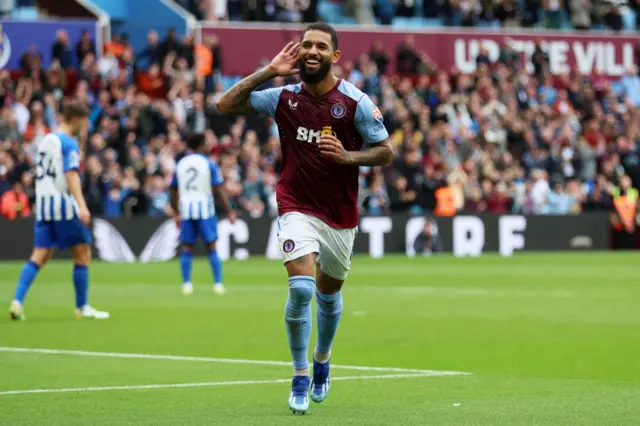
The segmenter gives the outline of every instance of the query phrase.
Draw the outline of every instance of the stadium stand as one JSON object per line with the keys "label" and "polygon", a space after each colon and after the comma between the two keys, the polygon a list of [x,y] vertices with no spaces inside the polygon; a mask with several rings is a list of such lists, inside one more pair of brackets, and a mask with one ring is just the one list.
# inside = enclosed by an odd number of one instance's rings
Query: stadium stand
{"label": "stadium stand", "polygon": [[288,22],[314,22],[319,18],[333,24],[374,24],[391,25],[403,28],[417,28],[450,26],[499,28],[504,27],[532,27],[552,29],[592,29],[633,30],[637,28],[639,4],[638,0],[608,0],[604,1],[584,0],[361,0],[293,0],[289,1],[269,0],[248,1],[240,0],[217,0],[213,2],[205,0],[174,0],[201,20],[227,19],[235,21]]}
{"label": "stadium stand", "polygon": [[[392,53],[374,44],[357,62],[343,62],[337,71],[377,101],[397,150],[393,167],[361,170],[361,213],[375,216],[392,212],[445,215],[461,212],[479,212],[569,215],[588,210],[613,210],[615,197],[640,187],[640,77],[635,67],[618,81],[580,75],[575,70],[555,77],[549,73],[549,56],[539,47],[534,56],[535,71],[531,76],[520,66],[519,56],[505,45],[497,62],[482,53],[477,57],[477,71],[469,74],[443,69],[409,42]],[[192,38],[149,32],[147,47],[135,53],[125,37],[114,36],[98,59],[94,40],[85,39],[73,47],[62,30],[51,46],[53,62],[44,64],[37,51],[23,52],[21,71],[0,71],[0,201],[2,217],[11,219],[28,215],[33,201],[33,154],[40,138],[56,128],[63,99],[72,97],[86,101],[92,108],[89,132],[80,138],[87,150],[82,162],[85,196],[94,215],[110,217],[137,215],[162,216],[170,213],[167,189],[177,159],[185,149],[185,136],[189,131],[205,132],[214,147],[212,155],[221,166],[234,208],[253,216],[276,215],[275,187],[281,163],[277,130],[270,118],[221,116],[214,107],[219,94],[240,77],[226,74],[220,52],[233,47],[220,45],[215,38],[207,38],[198,46]],[[392,23],[417,19],[437,25],[539,25],[553,21],[565,28],[571,16],[578,27],[597,27],[611,22],[596,11],[589,14],[590,23],[577,17],[579,1],[544,1],[540,17],[526,14],[533,2],[485,1],[436,2],[437,8],[382,1],[373,2],[376,19],[383,20],[386,8],[394,4]],[[217,15],[208,2],[184,1],[179,2],[203,20]],[[228,17],[267,17],[270,1],[262,15],[227,0]],[[343,13],[350,2],[292,2],[315,5],[320,16],[333,7]],[[633,13],[639,5],[619,1],[608,6],[607,13]],[[271,12],[295,15],[295,21],[316,14],[316,9],[275,10]],[[388,75],[386,67],[393,62],[398,75]]]}

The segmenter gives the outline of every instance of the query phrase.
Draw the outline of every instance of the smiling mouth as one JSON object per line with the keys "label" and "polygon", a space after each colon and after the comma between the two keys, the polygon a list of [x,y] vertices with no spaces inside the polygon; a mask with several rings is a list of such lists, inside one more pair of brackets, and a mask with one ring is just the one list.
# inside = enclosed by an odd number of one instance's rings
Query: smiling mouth
{"label": "smiling mouth", "polygon": [[316,68],[320,66],[320,61],[313,59],[309,59],[305,60],[305,65],[309,68]]}

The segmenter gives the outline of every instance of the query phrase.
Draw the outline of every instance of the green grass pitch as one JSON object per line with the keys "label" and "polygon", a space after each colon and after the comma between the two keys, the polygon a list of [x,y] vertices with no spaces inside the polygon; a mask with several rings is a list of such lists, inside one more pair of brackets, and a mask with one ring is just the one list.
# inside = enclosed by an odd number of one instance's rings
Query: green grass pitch
{"label": "green grass pitch", "polygon": [[[387,257],[379,261],[357,256],[344,290],[345,310],[334,348],[333,364],[372,368],[334,368],[332,392],[323,404],[312,404],[306,416],[293,416],[286,407],[291,373],[283,317],[287,288],[285,272],[280,262],[260,259],[224,263],[227,296],[212,294],[208,264],[200,259],[194,265],[195,294],[185,297],[180,291],[178,263],[117,265],[95,262],[91,269],[91,304],[112,314],[107,321],[75,320],[70,262],[52,262],[35,281],[26,303],[27,322],[0,321],[0,424],[5,425],[403,425],[640,425],[640,254],[580,253],[574,254],[520,254],[510,258],[487,256],[472,259]],[[0,263],[0,290],[8,308],[21,263]],[[442,371],[472,373],[467,375],[443,375]]]}

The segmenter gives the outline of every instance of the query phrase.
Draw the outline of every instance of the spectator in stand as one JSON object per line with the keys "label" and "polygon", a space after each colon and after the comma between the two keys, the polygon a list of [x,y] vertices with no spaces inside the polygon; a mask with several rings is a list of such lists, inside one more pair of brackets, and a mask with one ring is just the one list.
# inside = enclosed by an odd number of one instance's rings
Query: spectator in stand
{"label": "spectator in stand", "polygon": [[204,79],[206,91],[209,92],[213,91],[215,86],[213,72],[214,74],[214,39],[216,43],[217,41],[216,37],[205,37],[202,44],[199,44],[194,47],[195,67],[195,74],[197,78]]}
{"label": "spectator in stand", "polygon": [[391,25],[396,14],[396,9],[398,5],[398,2],[391,0],[375,0],[374,5],[375,14],[379,18],[381,25]]}
{"label": "spectator in stand", "polygon": [[484,46],[482,46],[476,58],[476,65],[479,67],[483,64],[489,67],[493,64],[489,56],[489,52],[487,48]]}
{"label": "spectator in stand", "polygon": [[[631,187],[638,187],[640,178],[640,154],[638,150],[640,111],[635,100],[637,80],[632,69],[617,85],[600,75],[584,76],[575,71],[559,76],[550,75],[549,58],[539,42],[533,56],[533,76],[522,66],[522,57],[504,44],[495,64],[485,49],[477,59],[477,70],[470,73],[442,69],[416,47],[410,36],[392,57],[378,41],[369,54],[352,59],[352,66],[344,60],[341,74],[355,81],[378,104],[398,153],[392,168],[361,169],[361,213],[375,215],[393,212],[451,214],[462,211],[529,214],[574,213],[582,210],[613,210],[612,187],[621,186],[624,175],[631,179]],[[202,46],[193,46],[191,37],[180,38],[176,35],[159,45],[151,32],[147,49],[136,56],[117,36],[100,61],[87,52],[79,69],[63,71],[58,61],[44,65],[30,53],[25,56],[24,75],[14,81],[8,72],[0,72],[0,98],[5,102],[0,112],[0,193],[9,191],[21,175],[26,194],[32,184],[24,171],[32,169],[36,142],[48,131],[55,131],[65,92],[92,105],[91,128],[79,141],[88,147],[83,163],[84,191],[95,215],[168,215],[167,182],[184,147],[183,136],[194,129],[205,132],[212,148],[211,157],[220,164],[235,208],[253,216],[276,215],[275,183],[281,170],[281,146],[272,120],[259,117],[231,117],[220,115],[213,107],[221,89],[220,45],[206,38]],[[496,8],[483,7],[477,22],[490,25]],[[476,2],[448,2],[466,12]],[[399,75],[388,75],[390,61],[395,61]],[[294,78],[274,81],[277,85],[298,82]],[[139,72],[133,82],[133,63]],[[405,6],[402,13],[416,13]],[[79,83],[70,75],[77,71]]]}
{"label": "spectator in stand", "polygon": [[191,85],[195,82],[196,75],[193,69],[189,67],[188,59],[184,57],[180,57],[172,52],[166,56],[163,68],[163,73],[171,79],[174,80],[179,80],[184,82],[184,84]]}
{"label": "spectator in stand", "polygon": [[52,46],[51,51],[52,59],[57,61],[61,68],[65,69],[69,68],[73,66],[72,55],[68,34],[65,30],[62,29],[57,31],[56,40]]}
{"label": "spectator in stand", "polygon": [[640,151],[639,151],[635,140],[630,140],[630,138],[625,135],[619,135],[616,141],[616,151],[620,159],[620,161],[626,173],[630,177],[633,188],[640,188]]}
{"label": "spectator in stand", "polygon": [[375,41],[369,54],[369,58],[376,64],[377,70],[380,74],[386,74],[388,64],[390,59],[385,49],[385,44],[380,40]]}
{"label": "spectator in stand", "polygon": [[95,155],[91,155],[86,159],[83,183],[83,192],[89,210],[96,216],[100,216],[104,214],[104,203],[107,187],[103,173],[103,168],[99,158]]}
{"label": "spectator in stand", "polygon": [[390,203],[390,199],[386,187],[384,177],[380,168],[374,168],[372,174],[370,187],[364,200],[364,204],[366,207],[365,211],[371,215],[378,216],[386,213],[389,211]]}
{"label": "spectator in stand", "polygon": [[25,133],[31,117],[30,111],[28,107],[32,94],[32,81],[29,79],[21,78],[18,83],[15,95],[16,102],[13,107],[14,116],[16,121],[17,129],[21,135]]}
{"label": "spectator in stand", "polygon": [[417,255],[421,255],[427,257],[431,256],[442,251],[442,243],[435,220],[429,218],[425,218],[425,222],[423,230],[416,238],[414,241],[413,247]]}
{"label": "spectator in stand", "polygon": [[462,16],[460,8],[460,0],[443,0],[442,11],[443,20],[445,26],[452,26],[457,27],[461,26],[461,20]]}
{"label": "spectator in stand", "polygon": [[573,23],[575,29],[580,30],[588,30],[592,24],[591,13],[593,6],[593,0],[571,0],[570,4],[571,6],[571,19]]}
{"label": "spectator in stand", "polygon": [[631,249],[635,247],[635,236],[640,217],[635,216],[638,212],[637,207],[639,198],[637,189],[632,187],[631,179],[625,175],[620,178],[620,186],[611,188],[615,210],[611,215],[611,221],[614,228],[615,240],[617,248],[624,249]]}
{"label": "spectator in stand", "polygon": [[417,192],[418,191],[408,188],[407,179],[401,175],[397,175],[393,181],[391,188],[389,190],[389,200],[391,212],[401,212],[406,213],[416,206]]}
{"label": "spectator in stand", "polygon": [[549,210],[549,205],[548,203],[550,191],[550,187],[547,174],[546,170],[536,169],[531,172],[531,175],[533,184],[531,190],[532,213],[537,214],[548,214]]}
{"label": "spectator in stand", "polygon": [[93,41],[91,40],[89,32],[87,30],[83,30],[81,34],[81,39],[77,42],[76,47],[76,56],[78,64],[82,64],[85,58],[88,54],[92,54],[95,58],[96,53],[96,49]]}
{"label": "spectator in stand", "polygon": [[519,26],[519,0],[494,0],[492,14],[502,27],[515,27]]}
{"label": "spectator in stand", "polygon": [[638,73],[638,66],[632,66],[627,70],[627,74],[622,78],[620,82],[622,87],[624,91],[624,94],[632,104],[636,107],[640,107],[640,76]]}
{"label": "spectator in stand", "polygon": [[149,209],[147,214],[150,216],[164,216],[171,213],[171,208],[169,204],[168,187],[167,179],[160,173],[156,173],[147,180],[145,191],[148,202]]}
{"label": "spectator in stand", "polygon": [[204,102],[204,97],[202,93],[194,93],[192,96],[192,101],[187,113],[186,120],[187,127],[191,132],[198,133],[204,133],[209,128],[210,124],[208,115],[206,112]]}
{"label": "spectator in stand", "polygon": [[623,8],[626,8],[627,4],[627,0],[606,0],[608,1],[598,2],[599,13],[605,25],[609,28],[615,31],[621,31],[623,28]]}
{"label": "spectator in stand", "polygon": [[146,71],[152,66],[150,65],[158,63],[161,61],[161,57],[160,48],[158,42],[158,34],[155,30],[150,30],[147,35],[147,44],[145,47],[140,53],[136,55],[136,68],[141,71]]}
{"label": "spectator in stand", "polygon": [[207,41],[207,47],[211,48],[212,56],[212,62],[213,80],[211,86],[207,86],[212,92],[221,82],[223,70],[222,53],[222,48],[218,38],[214,36],[210,36],[206,39]]}
{"label": "spectator in stand", "polygon": [[534,67],[534,73],[537,79],[538,80],[542,80],[547,72],[549,68],[550,60],[548,53],[543,49],[542,44],[542,40],[538,39],[535,43],[535,49],[531,59],[531,61]]}
{"label": "spectator in stand", "polygon": [[461,25],[464,27],[475,27],[478,22],[483,10],[483,6],[480,0],[459,0],[461,19]]}
{"label": "spectator in stand", "polygon": [[168,32],[167,37],[158,47],[158,52],[161,62],[164,63],[166,57],[171,53],[177,56],[181,54],[183,48],[178,38],[177,31],[172,27]]}
{"label": "spectator in stand", "polygon": [[44,120],[43,105],[38,101],[32,103],[30,115],[30,119],[23,136],[24,142],[34,144],[34,146],[38,146],[43,137],[47,135],[51,131]]}
{"label": "spectator in stand", "polygon": [[598,175],[595,185],[591,191],[586,197],[584,205],[584,211],[603,211],[608,212],[613,210],[613,200],[612,196],[613,186],[603,175]]}
{"label": "spectator in stand", "polygon": [[413,75],[417,74],[421,61],[419,54],[417,52],[415,45],[415,38],[409,34],[405,39],[403,43],[398,46],[396,55],[397,55],[396,73],[401,74],[409,74]]}
{"label": "spectator in stand", "polygon": [[545,213],[551,215],[565,215],[569,214],[571,207],[576,201],[574,197],[567,193],[566,188],[559,182],[554,185],[554,189],[549,192],[547,196],[547,208]]}
{"label": "spectator in stand", "polygon": [[543,8],[545,20],[545,27],[551,29],[560,29],[563,27],[565,18],[564,17],[564,0],[543,0]]}
{"label": "spectator in stand", "polygon": [[31,214],[31,210],[28,197],[20,181],[16,181],[10,190],[4,193],[0,198],[0,216],[10,220],[13,220],[19,217],[27,217]]}
{"label": "spectator in stand", "polygon": [[186,0],[182,2],[183,7],[184,7],[199,20],[204,20],[208,17],[209,13],[209,8],[211,5],[211,1],[207,0]]}
{"label": "spectator in stand", "polygon": [[130,193],[132,189],[123,187],[119,176],[118,176],[110,182],[107,186],[108,187],[104,198],[103,216],[111,218],[115,218],[123,216],[123,203]]}

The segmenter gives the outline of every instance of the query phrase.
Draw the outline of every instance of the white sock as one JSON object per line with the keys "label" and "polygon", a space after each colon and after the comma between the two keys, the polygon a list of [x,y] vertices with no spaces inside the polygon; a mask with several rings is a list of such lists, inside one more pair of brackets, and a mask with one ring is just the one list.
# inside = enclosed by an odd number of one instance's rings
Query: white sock
{"label": "white sock", "polygon": [[294,371],[294,375],[297,376],[308,376],[310,375],[309,370],[309,368],[304,368],[306,369],[295,369]]}

